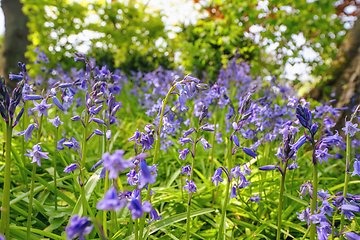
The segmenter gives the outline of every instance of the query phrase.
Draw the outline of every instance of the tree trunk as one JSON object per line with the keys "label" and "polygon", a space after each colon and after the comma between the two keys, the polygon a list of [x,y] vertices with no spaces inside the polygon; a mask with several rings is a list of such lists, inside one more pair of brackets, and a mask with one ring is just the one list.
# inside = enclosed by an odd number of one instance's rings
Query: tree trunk
{"label": "tree trunk", "polygon": [[331,99],[330,93],[335,93],[335,97],[338,101],[334,102],[334,106],[338,108],[349,107],[349,110],[340,112],[340,115],[337,120],[337,128],[340,129],[344,127],[346,115],[348,121],[354,106],[360,103],[360,14],[359,14],[353,28],[347,33],[346,38],[343,42],[336,57],[331,64],[331,68],[325,73],[325,77],[323,79],[310,93],[310,97],[317,100],[326,99]]}
{"label": "tree trunk", "polygon": [[28,17],[24,14],[22,10],[23,4],[18,0],[1,0],[1,6],[3,10],[5,18],[5,34],[2,46],[0,57],[0,75],[4,76],[6,80],[8,86],[12,89],[16,87],[17,82],[14,80],[12,81],[8,79],[9,73],[11,72],[15,74],[19,74],[18,62],[26,62],[26,59],[24,55],[27,49],[27,46],[29,43],[27,36],[28,36],[29,30],[26,25],[28,21]]}

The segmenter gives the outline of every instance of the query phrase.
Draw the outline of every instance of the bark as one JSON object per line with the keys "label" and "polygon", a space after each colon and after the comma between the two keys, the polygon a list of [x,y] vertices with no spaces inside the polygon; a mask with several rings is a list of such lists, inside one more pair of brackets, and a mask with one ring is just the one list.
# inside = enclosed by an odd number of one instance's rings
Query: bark
{"label": "bark", "polygon": [[1,0],[1,6],[3,10],[5,18],[5,33],[0,56],[0,75],[4,76],[9,87],[12,88],[16,87],[16,80],[9,81],[8,77],[10,72],[17,74],[19,73],[18,62],[26,62],[25,53],[27,49],[27,45],[29,44],[28,36],[29,30],[26,25],[28,21],[28,17],[24,14],[22,10],[23,4],[18,0]]}
{"label": "bark", "polygon": [[346,38],[343,42],[335,59],[332,61],[330,70],[326,72],[321,83],[318,84],[310,93],[310,97],[317,100],[326,99],[331,99],[330,95],[333,91],[335,93],[335,97],[338,101],[334,102],[334,107],[340,108],[345,107],[349,107],[348,111],[342,111],[337,120],[337,128],[340,129],[344,127],[346,115],[348,120],[352,113],[352,110],[354,106],[360,103],[360,14],[359,14],[353,28],[347,33]]}

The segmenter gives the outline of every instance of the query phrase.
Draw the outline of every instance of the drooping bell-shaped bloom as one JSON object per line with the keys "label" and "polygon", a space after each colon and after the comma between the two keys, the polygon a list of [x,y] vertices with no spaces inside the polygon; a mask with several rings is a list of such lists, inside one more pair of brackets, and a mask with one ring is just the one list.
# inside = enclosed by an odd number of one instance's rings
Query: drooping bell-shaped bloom
{"label": "drooping bell-shaped bloom", "polygon": [[26,156],[31,157],[34,159],[30,162],[33,163],[35,163],[35,161],[40,168],[41,164],[41,158],[48,159],[50,158],[46,155],[50,154],[47,152],[42,152],[41,146],[39,144],[35,144],[32,149],[34,150],[32,151],[27,149],[28,153],[29,154],[23,154]]}
{"label": "drooping bell-shaped bloom", "polygon": [[64,123],[60,120],[59,116],[57,116],[53,119],[46,119],[51,123],[57,128],[60,127],[58,126],[63,124]]}
{"label": "drooping bell-shaped bloom", "polygon": [[207,142],[208,141],[203,138],[200,139],[200,140],[203,145],[205,151],[206,150],[210,148],[212,148],[212,146]]}
{"label": "drooping bell-shaped bloom", "polygon": [[65,168],[63,172],[68,173],[72,172],[70,171],[75,171],[77,169],[78,165],[75,163],[72,164],[66,167]]}
{"label": "drooping bell-shaped bloom", "polygon": [[25,141],[26,143],[28,139],[29,139],[33,140],[32,135],[33,130],[35,129],[35,125],[34,124],[30,124],[26,130],[24,131],[22,131],[17,134],[18,136],[25,135]]}
{"label": "drooping bell-shaped bloom", "polygon": [[146,220],[148,223],[148,225],[152,222],[159,220],[162,220],[163,218],[163,216],[162,215],[158,215],[158,213],[156,209],[152,209],[150,212],[150,216],[151,218],[150,220]]}
{"label": "drooping bell-shaped bloom", "polygon": [[360,130],[358,127],[357,129],[358,124],[354,124],[350,121],[346,121],[345,126],[345,127],[341,129],[344,131],[345,131],[345,135],[351,134],[350,135],[350,137],[352,137],[357,133],[355,132],[359,132]]}
{"label": "drooping bell-shaped bloom", "polygon": [[190,178],[191,174],[191,168],[189,164],[187,165],[184,167],[183,165],[182,168],[181,174],[187,174]]}
{"label": "drooping bell-shaped bloom", "polygon": [[259,170],[266,171],[270,171],[278,169],[279,168],[275,165],[268,165],[260,167],[259,166]]}
{"label": "drooping bell-shaped bloom", "polygon": [[105,197],[97,203],[96,208],[99,210],[109,211],[113,211],[117,212],[118,211],[122,208],[126,206],[127,202],[125,199],[119,200],[117,190],[113,188],[111,188],[105,193]]}
{"label": "drooping bell-shaped bloom", "polygon": [[219,182],[223,182],[225,180],[221,178],[222,172],[222,168],[218,168],[215,172],[214,176],[212,178],[212,182],[215,182],[215,186],[219,186],[218,185]]}
{"label": "drooping bell-shaped bloom", "polygon": [[119,172],[124,171],[128,168],[133,166],[133,165],[132,161],[127,160],[123,159],[123,156],[125,151],[123,150],[116,150],[114,154],[110,155],[111,154],[107,152],[103,154],[102,158],[103,162],[103,165],[108,172],[109,170],[109,179],[115,179],[119,176]]}
{"label": "drooping bell-shaped bloom", "polygon": [[131,169],[129,173],[125,175],[128,177],[127,180],[127,181],[131,186],[135,186],[138,182],[138,175],[134,169]]}
{"label": "drooping bell-shaped bloom", "polygon": [[236,185],[233,185],[231,188],[230,200],[231,199],[236,198],[237,200],[237,189]]}
{"label": "drooping bell-shaped bloom", "polygon": [[144,201],[142,206],[141,201],[139,198],[135,198],[137,199],[133,199],[129,202],[128,207],[131,212],[131,216],[133,220],[143,217],[145,211],[146,212],[150,212],[152,207],[151,203],[147,202],[149,201]]}
{"label": "drooping bell-shaped bloom", "polygon": [[353,176],[358,175],[360,178],[360,162],[359,160],[355,160],[353,164],[353,167],[354,169],[351,176]]}
{"label": "drooping bell-shaped bloom", "polygon": [[360,236],[356,234],[353,232],[346,232],[344,235],[345,239],[350,240],[360,240]]}
{"label": "drooping bell-shaped bloom", "polygon": [[326,148],[323,150],[319,149],[315,151],[316,157],[321,165],[323,161],[328,162],[328,158],[333,158],[334,156],[330,154],[328,154],[328,149]]}
{"label": "drooping bell-shaped bloom", "polygon": [[139,174],[139,185],[138,185],[141,190],[145,185],[149,183],[152,184],[156,182],[155,176],[151,174],[152,170],[151,172],[150,166],[149,168],[145,160],[145,159],[141,159],[139,165],[140,169]]}
{"label": "drooping bell-shaped bloom", "polygon": [[242,149],[244,152],[245,153],[251,157],[254,158],[256,158],[257,154],[253,152],[250,148],[244,147]]}
{"label": "drooping bell-shaped bloom", "polygon": [[196,192],[197,188],[196,184],[192,181],[194,180],[190,180],[190,182],[187,178],[186,180],[186,184],[188,184],[184,186],[183,189],[188,190],[188,194],[190,194],[192,192]]}
{"label": "drooping bell-shaped bloom", "polygon": [[86,217],[78,218],[80,217],[76,214],[70,218],[69,225],[70,226],[65,227],[66,235],[67,235],[67,239],[74,239],[78,237],[79,239],[80,240],[85,240],[85,235],[89,234],[92,230],[94,226],[95,225],[91,225],[91,221]]}
{"label": "drooping bell-shaped bloom", "polygon": [[179,159],[181,159],[185,160],[187,155],[190,151],[188,148],[186,148],[182,150],[180,149],[178,149],[179,154],[180,152]]}
{"label": "drooping bell-shaped bloom", "polygon": [[255,195],[254,197],[250,197],[249,200],[250,201],[257,202],[255,203],[259,204],[259,201],[262,200],[259,196],[260,195]]}

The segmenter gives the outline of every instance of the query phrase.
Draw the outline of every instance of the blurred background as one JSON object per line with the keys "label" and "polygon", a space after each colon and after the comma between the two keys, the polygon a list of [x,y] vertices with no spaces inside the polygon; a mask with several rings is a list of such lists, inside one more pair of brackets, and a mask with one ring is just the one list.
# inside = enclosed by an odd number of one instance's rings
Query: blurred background
{"label": "blurred background", "polygon": [[35,76],[42,73],[44,66],[48,69],[55,69],[59,64],[67,71],[78,64],[73,61],[74,52],[79,51],[95,58],[98,65],[105,65],[113,71],[116,67],[129,76],[136,71],[150,72],[161,67],[165,69],[179,69],[212,83],[217,80],[219,71],[232,58],[250,62],[252,74],[259,77],[270,76],[286,81],[299,90],[300,95],[306,94],[316,99],[330,98],[336,96],[346,102],[336,104],[343,106],[350,102],[350,96],[356,96],[359,87],[358,80],[360,33],[360,25],[357,21],[360,1],[350,0],[281,0],[265,1],[249,0],[245,1],[235,0],[123,0],[1,0],[1,7],[3,11],[0,18],[1,47],[0,66],[0,73],[5,76],[10,72],[17,73],[17,61],[29,63],[30,75]]}

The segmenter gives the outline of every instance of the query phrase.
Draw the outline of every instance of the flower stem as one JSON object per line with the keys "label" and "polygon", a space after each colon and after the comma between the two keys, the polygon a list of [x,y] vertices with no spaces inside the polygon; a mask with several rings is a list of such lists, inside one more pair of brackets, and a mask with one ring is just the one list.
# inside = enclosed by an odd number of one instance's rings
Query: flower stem
{"label": "flower stem", "polygon": [[[2,209],[1,213],[0,232],[5,234],[6,239],[10,239],[10,231],[9,227],[10,221],[10,191],[11,171],[10,167],[11,163],[11,149],[12,129],[11,122],[6,124],[6,149],[5,170],[4,180],[3,197]],[[4,135],[5,133],[5,128],[4,130]]]}
{"label": "flower stem", "polygon": [[[25,101],[24,106],[24,111],[22,119],[22,130],[25,131],[27,124],[27,111],[28,113],[27,101]],[[26,153],[25,144],[25,140],[23,136],[22,138],[22,156],[23,166],[26,166],[26,159],[25,155]],[[26,188],[29,189],[28,179],[25,172],[25,179],[24,177]]]}
{"label": "flower stem", "polygon": [[[214,184],[211,181],[211,177],[213,176],[214,166],[214,148],[216,136],[217,127],[217,123],[218,107],[218,103],[216,106],[215,114],[214,125],[214,129],[212,141],[212,146],[210,158],[210,175],[209,175],[211,187]],[[214,197],[214,188],[212,191],[212,197]]]}
{"label": "flower stem", "polygon": [[281,180],[280,191],[279,199],[278,214],[278,218],[277,235],[277,240],[280,240],[281,231],[282,219],[283,200],[284,187],[285,183],[286,172],[288,160],[286,162],[285,160],[285,165],[282,176]]}
{"label": "flower stem", "polygon": [[[103,227],[105,236],[107,237],[108,233],[107,235],[107,211],[104,210],[103,213]],[[109,173],[106,169],[105,179],[105,183],[104,190],[105,194],[108,188],[109,181],[108,177]]]}
{"label": "flower stem", "polygon": [[[135,240],[138,240],[139,238],[139,234],[138,223],[138,219],[135,219]],[[142,237],[141,234],[140,236]]]}
{"label": "flower stem", "polygon": [[[318,165],[316,161],[313,167],[313,194],[311,204],[311,213],[314,214],[317,210],[317,193],[318,175]],[[310,240],[314,240],[315,238],[316,232],[316,228],[315,224],[311,223],[310,230]],[[314,150],[315,152],[315,149]]]}
{"label": "flower stem", "polygon": [[[156,140],[154,153],[153,160],[152,164],[154,165],[156,161],[158,152],[160,147],[160,136],[162,124],[162,122],[165,110],[166,104],[171,94],[176,87],[177,86],[173,85],[168,92],[163,102],[159,123],[159,125],[157,133],[157,138]],[[144,213],[144,215],[140,220],[140,235],[139,233],[140,239],[142,239],[145,222],[146,215]],[[147,202],[148,201],[150,200],[151,186],[149,183],[148,186],[146,197]]]}
{"label": "flower stem", "polygon": [[[187,209],[187,213],[186,230],[186,240],[189,240],[190,236],[190,208],[192,193],[189,192]],[[192,158],[191,168],[190,181],[193,179],[194,165],[195,161],[195,157],[196,143],[198,138],[199,132],[199,127],[201,126],[198,126],[196,133],[196,134],[193,145],[192,154],[193,157]]]}
{"label": "flower stem", "polygon": [[85,125],[83,133],[82,150],[81,160],[81,164],[80,169],[81,169],[80,173],[81,187],[81,196],[83,208],[83,215],[86,215],[87,211],[87,202],[85,194],[85,167],[86,153],[86,149],[87,143],[86,145],[87,132],[88,128],[89,114],[87,110],[85,112]]}
{"label": "flower stem", "polygon": [[[36,172],[37,162],[34,162],[33,165],[31,182],[29,200],[28,210],[27,227],[27,239],[31,239],[30,238],[31,221],[32,211],[33,198],[34,192],[35,178]],[[37,141],[35,142],[39,143],[40,141],[42,126],[42,122],[43,116],[42,114],[39,121],[39,125],[37,135]]]}
{"label": "flower stem", "polygon": [[338,210],[336,208],[336,210],[333,217],[332,226],[331,239],[334,240],[335,226],[335,221],[337,214]]}
{"label": "flower stem", "polygon": [[[223,205],[222,210],[221,222],[220,223],[218,237],[217,239],[219,240],[223,240],[225,237],[225,233],[226,227],[225,223],[226,215],[226,210],[228,202],[231,180],[229,177],[228,180],[226,187],[225,196]],[[228,143],[229,147],[228,148],[228,161],[227,165],[229,170],[231,165],[232,149],[232,142],[229,137]]]}
{"label": "flower stem", "polygon": [[57,164],[56,160],[57,156],[57,145],[58,137],[59,127],[57,127],[55,131],[54,148],[54,157],[53,161],[54,173],[54,189],[55,205],[55,210],[57,210],[57,183],[56,170]]}

